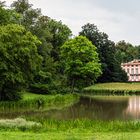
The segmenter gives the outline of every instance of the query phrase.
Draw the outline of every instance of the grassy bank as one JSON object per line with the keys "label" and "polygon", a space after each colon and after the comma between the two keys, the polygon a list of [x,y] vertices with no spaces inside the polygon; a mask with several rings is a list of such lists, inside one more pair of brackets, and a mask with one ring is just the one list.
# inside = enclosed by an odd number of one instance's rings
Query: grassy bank
{"label": "grassy bank", "polygon": [[[92,140],[96,139],[97,140],[103,140],[101,139],[108,140],[136,140],[140,139],[140,132],[139,134],[140,128],[140,122],[136,121],[130,121],[126,122],[118,121],[112,121],[108,122],[98,121],[85,120],[65,121],[48,120],[46,121],[42,121],[41,126],[37,127],[30,127],[26,125],[26,128],[25,126],[11,127],[6,126],[4,130],[4,126],[1,125],[4,122],[0,122],[0,135],[0,139],[5,140],[27,140],[25,139],[32,140],[49,140],[76,140],[86,140],[84,139]],[[27,124],[32,122],[26,121],[26,122]],[[20,125],[18,124],[16,123],[16,125]]]}
{"label": "grassy bank", "polygon": [[92,86],[88,87],[83,90],[84,93],[94,93],[95,96],[95,94],[98,95],[128,95],[126,94],[131,95],[140,95],[140,83],[103,83],[101,84],[96,84]]}
{"label": "grassy bank", "polygon": [[61,108],[67,106],[69,106],[74,103],[78,101],[79,97],[78,95],[74,94],[58,95],[60,94],[56,95],[45,95],[35,94],[27,92],[22,92],[21,94],[23,95],[23,99],[18,101],[8,101],[0,102],[0,111],[15,111],[34,110],[34,111],[39,109],[41,108],[42,110],[46,110],[57,107],[57,108]]}

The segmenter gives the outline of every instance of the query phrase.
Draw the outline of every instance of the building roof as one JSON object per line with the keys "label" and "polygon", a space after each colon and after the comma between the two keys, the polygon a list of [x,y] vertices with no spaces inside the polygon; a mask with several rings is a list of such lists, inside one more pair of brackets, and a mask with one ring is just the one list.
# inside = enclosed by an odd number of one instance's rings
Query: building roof
{"label": "building roof", "polygon": [[140,65],[140,59],[134,59],[134,60],[127,63],[122,63],[121,66],[130,65]]}

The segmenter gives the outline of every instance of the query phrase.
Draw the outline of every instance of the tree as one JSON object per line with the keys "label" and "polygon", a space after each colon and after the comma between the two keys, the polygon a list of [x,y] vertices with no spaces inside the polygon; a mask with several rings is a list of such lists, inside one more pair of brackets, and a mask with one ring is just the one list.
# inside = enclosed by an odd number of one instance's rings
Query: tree
{"label": "tree", "polygon": [[134,59],[138,59],[139,52],[138,51],[138,47],[136,47],[129,43],[127,43],[123,40],[121,41],[120,41],[116,44],[115,48],[116,46],[116,53],[115,54],[118,59],[120,63],[123,63],[131,61]]}
{"label": "tree", "polygon": [[138,45],[137,47],[136,45],[137,53],[138,51],[137,59],[140,59],[140,45]]}
{"label": "tree", "polygon": [[4,7],[5,5],[5,1],[0,1],[0,7]]}
{"label": "tree", "polygon": [[28,0],[19,0],[14,2],[13,1],[12,7],[15,11],[22,15],[21,24],[22,25],[28,30],[37,36],[42,43],[39,47],[38,45],[38,52],[43,58],[42,66],[40,74],[36,76],[35,81],[38,82],[42,83],[50,84],[50,81],[56,81],[53,79],[60,79],[58,75],[61,75],[61,71],[60,56],[60,45],[61,47],[64,43],[64,42],[68,40],[71,34],[71,30],[65,25],[60,21],[57,21],[50,18],[41,14],[41,10],[39,9],[33,9],[33,5],[28,2]]}
{"label": "tree", "polygon": [[[103,74],[99,77],[97,81],[100,82],[109,82],[118,81],[122,81],[121,77],[118,78],[118,75],[122,73],[120,72],[125,73],[121,70],[121,66],[114,54],[115,54],[116,50],[115,47],[115,43],[112,41],[108,39],[108,35],[105,33],[99,31],[97,27],[93,24],[88,23],[82,27],[82,31],[79,34],[83,36],[86,36],[92,43],[94,45],[97,47],[97,51],[99,54],[99,58],[101,61],[102,66],[102,70]],[[127,75],[124,76],[126,77],[122,79],[125,79],[127,78]]]}
{"label": "tree", "polygon": [[59,61],[60,53],[60,48],[71,36],[71,30],[64,24],[60,21],[50,20],[49,20],[48,24],[48,28],[49,30],[52,35],[51,43],[53,47],[51,54],[55,61]]}
{"label": "tree", "polygon": [[16,0],[18,1],[14,1],[11,5],[12,8],[18,13],[22,15],[22,17],[20,21],[21,26],[22,25],[28,30],[32,32],[34,29],[34,27],[36,23],[38,20],[38,19],[41,15],[41,10],[39,9],[33,9],[32,6],[34,6],[27,1],[29,0]]}
{"label": "tree", "polygon": [[101,73],[101,69],[99,61],[98,54],[96,51],[97,50],[95,46],[85,37],[81,36],[79,36],[66,42],[64,44],[61,48],[61,58],[62,56],[65,72],[65,73],[67,76],[67,81],[69,86],[71,87],[73,93],[74,87],[76,87],[80,89],[86,86],[93,84],[100,75]]}
{"label": "tree", "polygon": [[33,78],[34,74],[35,73],[39,70],[39,66],[41,62],[41,56],[39,56],[37,51],[37,47],[40,43],[40,42],[35,35],[34,37],[30,32],[26,31],[24,27],[16,24],[8,24],[10,25],[0,26],[0,60],[0,100],[14,100],[19,98],[18,93],[24,85],[29,83]]}
{"label": "tree", "polygon": [[5,7],[0,6],[0,25],[4,25],[12,23],[17,23],[17,25],[20,21],[20,14],[17,13],[13,10],[3,8]]}

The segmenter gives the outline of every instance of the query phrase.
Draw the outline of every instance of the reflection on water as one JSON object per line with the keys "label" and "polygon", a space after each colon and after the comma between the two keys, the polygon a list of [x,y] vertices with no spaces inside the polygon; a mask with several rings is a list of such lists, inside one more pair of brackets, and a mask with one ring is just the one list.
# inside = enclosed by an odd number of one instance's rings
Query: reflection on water
{"label": "reflection on water", "polygon": [[140,119],[140,96],[131,96],[127,98],[125,97],[91,97],[93,98],[87,97],[81,97],[79,101],[73,105],[69,107],[66,107],[62,109],[54,109],[47,111],[40,110],[36,111],[26,111],[20,112],[19,110],[17,111],[12,112],[8,111],[0,112],[0,117],[3,118],[14,118],[22,116],[23,117],[33,117],[39,119],[43,118],[44,119],[49,119],[47,118],[63,120],[76,119],[83,119],[85,118],[93,120],[131,120]]}
{"label": "reflection on water", "polygon": [[60,119],[66,119],[64,120],[71,119],[77,119],[86,118],[94,120],[100,119],[101,120],[107,120],[122,119],[126,119],[126,117],[124,115],[123,111],[127,108],[128,104],[128,100],[127,99],[123,100],[116,100],[111,99],[111,100],[96,98],[97,99],[86,97],[81,97],[80,101],[72,106],[59,111],[55,110],[52,110],[48,112],[48,116],[49,118]]}
{"label": "reflection on water", "polygon": [[140,97],[134,96],[136,97],[133,97],[129,98],[128,105],[126,110],[124,110],[125,115],[128,116],[129,116],[133,119],[140,119]]}

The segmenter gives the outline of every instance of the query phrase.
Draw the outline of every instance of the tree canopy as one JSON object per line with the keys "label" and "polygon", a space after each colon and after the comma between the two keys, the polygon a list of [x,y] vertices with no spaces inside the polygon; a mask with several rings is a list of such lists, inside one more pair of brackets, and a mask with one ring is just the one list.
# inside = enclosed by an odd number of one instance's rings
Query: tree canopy
{"label": "tree canopy", "polygon": [[120,41],[116,44],[115,48],[116,46],[116,53],[115,54],[118,59],[120,63],[123,63],[131,61],[135,59],[138,59],[139,58],[139,54],[138,47],[136,46],[131,45],[133,44],[127,43],[123,40],[121,41]]}
{"label": "tree canopy", "polygon": [[[100,32],[96,26],[96,25],[88,23],[82,27],[82,31],[79,34],[87,37],[92,43],[94,45],[97,47],[97,51],[99,54],[99,58],[101,61],[103,73],[98,79],[97,81],[100,82],[106,82],[119,81],[123,81],[125,79],[126,82],[127,80],[127,76],[123,71],[121,68],[120,64],[114,54],[116,53],[115,44],[114,42],[108,39],[108,35],[106,33]],[[118,75],[122,75],[122,72],[124,77]]]}
{"label": "tree canopy", "polygon": [[75,87],[79,88],[93,84],[100,75],[101,73],[101,66],[99,62],[98,53],[95,51],[97,50],[95,46],[85,37],[81,36],[79,36],[66,42],[61,48],[61,56],[63,60],[64,68],[65,72],[67,76],[67,81],[69,86],[72,87],[72,92],[74,88]]}
{"label": "tree canopy", "polygon": [[33,73],[35,73],[39,68],[40,63],[41,65],[41,56],[39,56],[37,50],[37,46],[41,43],[37,38],[37,37],[33,35],[24,28],[23,26],[15,24],[9,24],[5,26],[0,26],[0,75],[0,99],[3,100],[13,99],[17,98],[14,93],[15,93],[24,85],[28,83],[28,81],[33,79]]}

